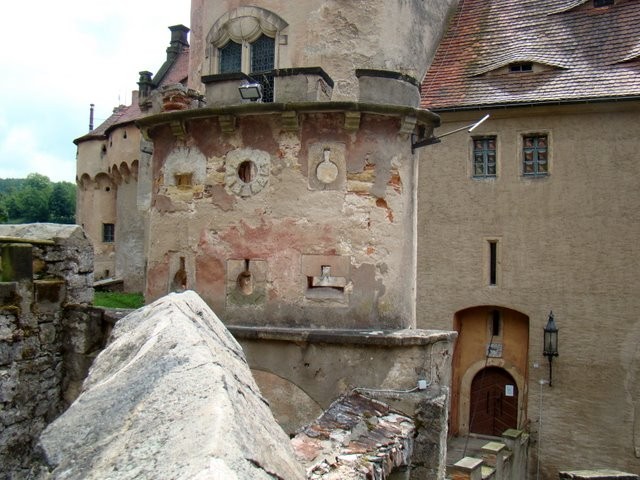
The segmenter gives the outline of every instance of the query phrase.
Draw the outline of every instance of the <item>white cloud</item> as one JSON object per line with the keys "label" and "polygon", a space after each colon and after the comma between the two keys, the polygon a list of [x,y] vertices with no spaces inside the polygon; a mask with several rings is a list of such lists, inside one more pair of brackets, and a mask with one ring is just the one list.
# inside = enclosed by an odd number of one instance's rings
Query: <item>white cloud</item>
{"label": "white cloud", "polygon": [[[13,172],[12,176],[23,177],[34,171],[50,176],[56,175],[73,182],[75,175],[75,147],[71,141],[87,132],[89,104],[94,102],[96,125],[109,116],[116,105],[131,102],[131,91],[137,88],[138,71],[144,70],[157,71],[165,59],[170,37],[168,26],[178,24],[189,25],[190,0],[111,0],[107,2],[84,0],[67,0],[60,2],[34,0],[29,2],[13,2],[3,5],[3,36],[6,45],[0,52],[0,62],[3,66],[3,73],[0,77],[0,178],[6,177],[8,172]],[[9,150],[9,145],[19,138],[25,139],[25,135],[31,135],[30,143],[41,147],[28,149],[29,155],[20,155],[24,163],[17,164],[14,160],[20,152]],[[45,115],[48,121],[39,121]]]}
{"label": "white cloud", "polygon": [[34,131],[27,127],[20,126],[7,129],[0,138],[0,158],[7,160],[0,163],[0,178],[23,178],[30,173],[39,173],[48,177],[53,181],[74,181],[74,175],[69,179],[68,171],[75,171],[75,161],[59,157],[47,152],[39,142]]}

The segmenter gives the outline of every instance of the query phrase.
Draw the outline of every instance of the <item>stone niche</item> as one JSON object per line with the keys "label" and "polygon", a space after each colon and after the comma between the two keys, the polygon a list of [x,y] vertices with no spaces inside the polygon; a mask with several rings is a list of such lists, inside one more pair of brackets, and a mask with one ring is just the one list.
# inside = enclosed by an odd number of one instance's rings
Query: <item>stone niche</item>
{"label": "stone niche", "polygon": [[340,190],[345,188],[346,180],[346,171],[345,144],[337,142],[325,142],[310,145],[309,149],[308,176],[309,188],[315,190]]}

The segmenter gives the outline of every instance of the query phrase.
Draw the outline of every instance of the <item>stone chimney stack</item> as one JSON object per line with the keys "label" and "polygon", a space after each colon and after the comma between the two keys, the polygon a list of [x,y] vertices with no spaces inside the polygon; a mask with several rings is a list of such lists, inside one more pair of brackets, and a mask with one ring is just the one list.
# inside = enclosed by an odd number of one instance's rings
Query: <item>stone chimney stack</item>
{"label": "stone chimney stack", "polygon": [[170,46],[166,49],[167,55],[167,59],[168,61],[172,60],[185,48],[189,47],[187,36],[188,36],[189,28],[183,25],[175,25],[169,27],[171,33],[171,37]]}
{"label": "stone chimney stack", "polygon": [[138,100],[140,106],[146,103],[146,101],[150,94],[153,88],[152,72],[146,71],[142,71],[138,73],[140,75],[138,83],[139,87],[139,91]]}

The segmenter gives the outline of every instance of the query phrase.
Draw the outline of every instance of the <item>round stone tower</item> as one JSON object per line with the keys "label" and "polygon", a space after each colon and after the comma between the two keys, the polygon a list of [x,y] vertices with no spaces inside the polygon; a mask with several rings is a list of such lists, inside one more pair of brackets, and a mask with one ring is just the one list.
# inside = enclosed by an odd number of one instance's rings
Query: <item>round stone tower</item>
{"label": "round stone tower", "polygon": [[227,324],[323,328],[394,329],[415,327],[416,185],[417,156],[411,150],[411,133],[429,134],[439,121],[438,116],[419,108],[419,83],[432,58],[454,1],[332,1],[312,0],[296,3],[271,0],[255,2],[193,0],[189,80],[190,89],[203,93],[205,105],[195,109],[193,101],[177,102],[176,98],[193,93],[166,89],[163,110],[138,122],[154,145],[148,184],[152,185],[148,238],[147,300],[184,288],[195,289]]}

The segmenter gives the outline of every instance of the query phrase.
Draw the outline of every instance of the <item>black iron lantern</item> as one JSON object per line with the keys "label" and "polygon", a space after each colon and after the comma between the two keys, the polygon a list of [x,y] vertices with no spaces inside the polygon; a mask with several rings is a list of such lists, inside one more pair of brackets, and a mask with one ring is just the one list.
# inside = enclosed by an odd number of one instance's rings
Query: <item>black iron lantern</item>
{"label": "black iron lantern", "polygon": [[544,328],[544,346],[543,355],[547,357],[549,361],[549,385],[552,386],[552,361],[554,357],[558,356],[558,329],[555,323],[554,317],[552,312],[550,312],[546,326]]}

